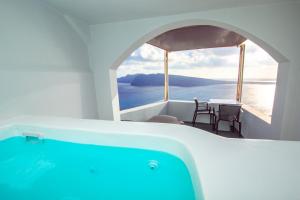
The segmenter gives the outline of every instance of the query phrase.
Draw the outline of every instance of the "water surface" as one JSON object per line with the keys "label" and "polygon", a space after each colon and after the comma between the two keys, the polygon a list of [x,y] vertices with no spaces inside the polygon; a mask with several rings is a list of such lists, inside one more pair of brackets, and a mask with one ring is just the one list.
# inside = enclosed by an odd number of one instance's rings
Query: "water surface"
{"label": "water surface", "polygon": [[[7,200],[94,200],[98,199],[109,200],[152,200],[156,199],[171,200],[195,200],[190,174],[182,161],[176,157],[166,153],[139,149],[114,147],[90,145],[86,145],[49,140],[37,141],[27,141],[22,137],[15,137],[6,140],[0,141],[0,200]],[[153,170],[149,165],[149,162],[156,164]]]}

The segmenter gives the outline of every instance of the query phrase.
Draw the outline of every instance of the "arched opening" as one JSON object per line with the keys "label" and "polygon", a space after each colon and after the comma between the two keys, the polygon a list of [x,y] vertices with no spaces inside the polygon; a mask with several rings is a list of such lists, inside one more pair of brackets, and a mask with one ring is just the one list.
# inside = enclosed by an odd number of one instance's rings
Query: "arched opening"
{"label": "arched opening", "polygon": [[[191,50],[174,52],[169,52],[169,77],[170,81],[169,88],[169,100],[192,100],[197,97],[204,101],[209,101],[209,99],[236,99],[239,58],[239,48],[235,46],[233,47]],[[132,53],[122,64],[117,70],[120,110],[128,109],[164,100],[164,85],[163,81],[164,69],[164,51],[146,43]],[[272,112],[278,65],[274,59],[257,45],[248,40],[246,44],[245,52],[246,56],[245,62],[243,92],[241,100],[243,103],[266,115],[271,116]],[[203,81],[215,81],[210,83],[203,83]]]}
{"label": "arched opening", "polygon": [[[254,42],[263,49],[270,54],[271,57],[274,58],[274,61],[278,62],[279,66],[280,66],[282,62],[283,64],[287,63],[287,59],[283,56],[279,52],[263,41],[248,33],[243,32],[243,31],[231,26],[224,24],[220,25],[219,23],[213,22],[207,22],[203,23],[202,21],[197,21],[193,20],[189,22],[182,22],[161,27],[148,34],[141,38],[133,44],[132,44],[130,48],[128,48],[126,52],[119,57],[114,63],[111,69],[116,70],[120,65],[124,59],[130,55],[136,47],[152,39],[154,34],[154,37],[169,30],[171,30],[175,28],[188,26],[198,24],[196,25],[202,24],[206,24],[204,25],[210,24],[219,26],[236,32],[240,34]],[[273,109],[273,116],[276,116],[276,121],[281,120],[277,118],[282,118],[281,114],[278,114],[280,109]],[[275,96],[275,104],[277,105],[281,103],[277,103],[283,100],[282,99],[276,100],[276,94]],[[267,122],[270,124],[270,121]],[[112,81],[116,81],[116,79]],[[275,92],[278,93],[278,91]]]}
{"label": "arched opening", "polygon": [[195,19],[185,20],[167,24],[162,26],[160,26],[144,35],[140,38],[132,43],[122,54],[117,56],[117,57],[113,63],[110,67],[110,69],[115,70],[119,67],[128,56],[138,48],[145,43],[158,36],[166,32],[171,30],[190,26],[207,25],[219,27],[235,32],[240,35],[252,41],[263,49],[279,63],[283,63],[288,62],[288,59],[281,53],[276,49],[269,44],[252,34],[238,27],[228,24],[216,21],[209,20]]}

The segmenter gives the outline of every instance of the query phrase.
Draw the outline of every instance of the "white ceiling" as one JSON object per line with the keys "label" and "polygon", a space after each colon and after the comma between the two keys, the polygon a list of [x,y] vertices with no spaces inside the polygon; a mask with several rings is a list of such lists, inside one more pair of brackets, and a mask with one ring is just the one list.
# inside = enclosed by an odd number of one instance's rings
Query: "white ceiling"
{"label": "white ceiling", "polygon": [[297,1],[295,0],[42,0],[47,2],[58,9],[62,12],[75,16],[91,24],[104,23],[109,22],[120,21],[143,18],[167,15],[189,12],[212,9],[216,9],[228,7],[245,6],[249,5],[271,3],[276,2]]}

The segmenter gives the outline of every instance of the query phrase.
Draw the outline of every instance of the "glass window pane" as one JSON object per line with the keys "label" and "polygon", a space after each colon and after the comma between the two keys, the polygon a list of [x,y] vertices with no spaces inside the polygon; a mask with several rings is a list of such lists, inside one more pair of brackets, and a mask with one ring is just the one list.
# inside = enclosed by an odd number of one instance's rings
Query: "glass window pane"
{"label": "glass window pane", "polygon": [[[238,72],[239,58],[239,48],[235,47],[227,47],[225,48],[217,48],[193,50],[186,51],[172,52],[169,55],[170,62],[169,63],[170,85],[169,89],[170,99],[177,100],[191,100],[195,97],[206,102],[210,99],[236,99],[236,86]],[[172,83],[172,79],[177,80]],[[185,83],[180,83],[180,81]]]}
{"label": "glass window pane", "polygon": [[127,109],[155,102],[162,101],[164,96],[164,85],[160,83],[154,86],[155,78],[158,82],[161,81],[161,76],[164,73],[163,62],[164,51],[160,49],[148,44],[144,44],[130,55],[119,67],[117,71],[118,81],[118,89],[120,109],[121,110]]}
{"label": "glass window pane", "polygon": [[249,40],[247,40],[246,43],[245,66],[244,69],[244,79],[242,99],[243,103],[250,106],[258,111],[270,116],[272,115],[273,104],[275,92],[276,84],[278,63],[266,52],[261,48],[257,45]]}

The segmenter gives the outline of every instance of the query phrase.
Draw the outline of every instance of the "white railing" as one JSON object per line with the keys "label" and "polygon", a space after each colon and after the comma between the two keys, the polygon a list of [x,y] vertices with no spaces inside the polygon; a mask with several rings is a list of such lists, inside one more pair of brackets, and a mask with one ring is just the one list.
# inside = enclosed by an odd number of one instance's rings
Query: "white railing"
{"label": "white railing", "polygon": [[[159,102],[141,106],[121,111],[120,113],[121,117],[121,120],[140,121],[146,121],[152,117],[156,115],[169,115],[177,117],[181,121],[188,122],[192,122],[193,114],[195,107],[194,101],[188,101],[168,100],[170,101]],[[265,115],[246,105],[243,105],[241,116],[242,126],[242,134],[245,138],[266,139],[279,139],[277,132],[280,130],[275,130],[275,126],[271,124],[271,118]],[[197,122],[201,122],[208,123],[210,117],[203,115],[197,118]],[[226,122],[219,127],[224,130],[229,130],[229,126],[225,124]]]}
{"label": "white railing", "polygon": [[136,107],[129,109],[124,110],[120,112],[120,116],[121,120],[136,121],[145,121],[156,115],[167,115],[167,106],[168,102],[166,101],[162,102],[158,102],[141,106]]}

